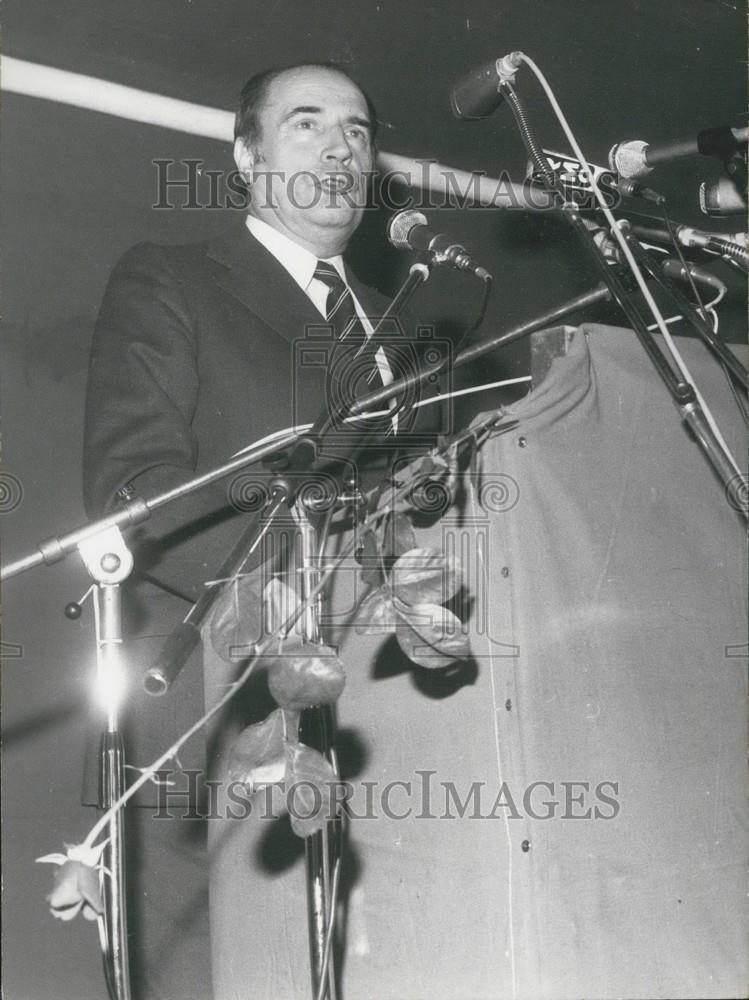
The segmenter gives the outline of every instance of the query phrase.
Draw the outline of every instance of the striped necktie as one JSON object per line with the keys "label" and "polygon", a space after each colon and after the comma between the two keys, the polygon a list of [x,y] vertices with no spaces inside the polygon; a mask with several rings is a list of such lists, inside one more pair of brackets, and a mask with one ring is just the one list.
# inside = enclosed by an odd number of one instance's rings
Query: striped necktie
{"label": "striped necktie", "polygon": [[[326,319],[331,324],[336,340],[342,340],[352,332],[359,336],[352,338],[354,341],[365,336],[365,330],[356,310],[352,293],[332,264],[318,260],[313,277],[324,283],[329,288],[326,306]],[[376,356],[372,356],[371,367],[366,375],[365,386],[359,386],[360,391],[369,392],[392,380],[392,376],[384,349],[380,347],[378,352],[388,374],[383,378]],[[390,423],[393,430],[397,431],[397,414],[393,414]],[[394,410],[396,403],[392,399],[386,407]],[[362,346],[355,350],[357,355],[361,352]],[[355,369],[350,367],[351,373]]]}
{"label": "striped necktie", "polygon": [[341,278],[336,268],[331,264],[318,260],[313,277],[324,283],[329,288],[326,306],[326,318],[332,325],[336,340],[342,339],[352,331],[363,333],[351,291]]}

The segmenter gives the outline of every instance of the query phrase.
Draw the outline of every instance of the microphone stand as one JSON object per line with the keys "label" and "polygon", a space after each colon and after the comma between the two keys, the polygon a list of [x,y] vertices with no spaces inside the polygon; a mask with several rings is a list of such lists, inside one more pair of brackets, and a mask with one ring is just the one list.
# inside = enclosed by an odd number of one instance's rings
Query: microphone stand
{"label": "microphone stand", "polygon": [[[271,457],[292,473],[291,455],[282,449],[303,439],[301,457],[313,461],[325,443],[322,436],[334,423],[326,409],[309,432],[290,432],[286,439],[252,446],[226,463],[150,499],[135,498],[103,518],[40,543],[34,552],[5,566],[1,579],[9,579],[39,565],[53,565],[77,549],[102,589],[104,606],[100,661],[105,667],[99,671],[108,695],[105,729],[101,741],[101,806],[107,808],[125,792],[124,751],[117,718],[116,680],[121,642],[120,584],[129,574],[133,561],[119,530],[146,520],[153,511],[247,466]],[[334,1000],[335,978],[328,941],[335,916],[335,900],[330,899],[330,860],[340,853],[340,817],[330,828],[306,840],[311,977],[316,999],[325,976],[323,994]],[[130,1000],[124,860],[125,848],[123,813],[121,809],[110,819],[106,862],[113,879],[104,886],[106,942],[103,955],[108,989],[112,1000]],[[164,695],[198,642],[201,627],[214,604],[219,588],[210,587],[168,638],[156,663],[147,672],[143,684],[151,694]],[[554,325],[566,317],[612,296],[607,286],[600,286],[489,340],[464,349],[453,359],[455,369],[534,331]],[[236,576],[256,548],[278,510],[296,499],[294,488],[282,473],[275,477],[263,527],[257,529],[262,512],[251,513],[241,536],[220,567],[218,580]],[[444,360],[396,380],[356,401],[347,412],[354,417],[431,378],[446,367]],[[306,740],[326,754],[337,774],[334,709],[323,707],[303,713]],[[318,542],[308,514],[299,510],[300,536],[303,555],[302,591],[309,595],[319,577]],[[430,274],[430,267],[417,263],[375,331],[375,336],[385,320],[394,316]],[[313,608],[305,622],[306,635],[312,642],[320,642],[318,611]],[[355,502],[359,498],[340,496],[342,502]],[[364,444],[364,434],[353,454]]]}
{"label": "microphone stand", "polygon": [[[328,996],[332,1000],[336,1000],[335,965],[333,959],[332,944],[326,948],[327,939],[333,932],[336,904],[331,887],[330,865],[341,861],[340,817],[331,817],[323,830],[305,838],[305,865],[311,984],[313,998]],[[334,705],[324,705],[308,709],[302,714],[300,728],[302,742],[319,750],[329,761],[338,780],[340,774],[336,742],[336,718]],[[306,601],[319,583],[320,571],[317,533],[310,518],[310,511],[303,502],[297,505],[302,563],[300,579],[301,600]],[[305,643],[322,644],[320,628],[321,594],[308,608],[303,619],[303,631]]]}
{"label": "microphone stand", "polygon": [[[6,580],[42,564],[53,565],[77,549],[83,543],[109,528],[121,528],[133,526],[147,519],[153,511],[165,505],[277,452],[281,446],[278,441],[274,441],[252,446],[239,455],[199,476],[183,483],[150,499],[135,498],[120,506],[113,512],[61,536],[56,536],[39,543],[35,551],[5,566],[0,573],[0,580]],[[301,433],[289,433],[290,440],[299,437]]]}
{"label": "microphone stand", "polygon": [[[556,325],[564,319],[601,302],[611,300],[611,292],[605,285],[599,284],[592,289],[540,315],[490,339],[465,348],[456,355],[449,367],[453,371],[534,332]],[[352,416],[358,416],[388,400],[394,395],[408,391],[447,369],[445,361],[394,380],[387,386],[370,393],[352,405],[350,412]]]}
{"label": "microphone stand", "polygon": [[[336,1000],[336,971],[331,939],[336,913],[336,901],[331,890],[331,863],[341,865],[341,817],[331,817],[322,830],[305,839],[305,866],[311,985],[313,1000]],[[305,471],[314,468],[325,444],[325,437],[337,427],[351,407],[340,399],[336,407],[325,406],[310,430],[295,443],[291,452],[272,464],[283,469],[282,476],[276,480],[276,489],[282,489],[288,502],[295,498],[285,473]],[[336,739],[336,720],[334,706],[311,707],[302,714],[300,728],[303,742],[314,747],[328,759],[337,776],[339,772]],[[318,537],[309,515],[310,511],[296,488],[296,508],[302,553],[301,594],[303,601],[311,594],[319,581]],[[376,326],[366,346],[373,356],[380,344],[379,334],[389,320],[398,316],[419,286],[429,279],[431,268],[424,264],[414,264],[401,288]],[[307,610],[303,624],[305,641],[315,644],[322,643],[319,617],[321,601],[319,597]],[[365,428],[348,457],[355,457],[372,431]],[[396,395],[394,389],[388,398]]]}
{"label": "microphone stand", "polygon": [[[129,577],[133,564],[133,558],[118,528],[112,527],[80,543],[79,551],[95,584],[94,601],[102,600],[101,621],[97,621],[97,692],[104,705],[105,721],[99,748],[99,808],[106,811],[125,791],[125,749],[118,718],[122,670],[120,654],[122,643],[121,583]],[[116,810],[108,821],[106,843],[100,860],[107,873],[99,873],[104,912],[100,918],[102,959],[106,985],[111,1000],[131,1000],[130,970],[127,942],[127,915],[125,849],[125,818],[122,810]]]}
{"label": "microphone stand", "polygon": [[710,325],[689,300],[672,281],[667,280],[655,262],[632,233],[629,224],[624,220],[618,227],[638,262],[662,291],[669,295],[676,307],[706,345],[726,367],[738,386],[747,391],[747,372],[739,359],[713,331]]}
{"label": "microphone stand", "polygon": [[749,520],[749,512],[741,502],[739,477],[725,449],[713,431],[698,400],[693,385],[677,376],[649,330],[629,292],[619,276],[617,267],[612,267],[601,254],[576,207],[564,206],[563,214],[571,223],[611,292],[614,299],[628,318],[640,343],[670,394],[685,424],[689,426],[703,453],[723,484],[726,499],[733,508],[741,512],[745,519]]}
{"label": "microphone stand", "polygon": [[[35,552],[6,566],[1,579],[8,579],[41,564],[51,565],[78,549],[103,593],[102,636],[99,645],[99,683],[107,695],[106,726],[102,736],[100,755],[100,805],[108,809],[125,791],[125,752],[117,721],[119,652],[122,643],[120,582],[128,577],[134,561],[120,534],[119,527],[134,525],[148,518],[151,512],[259,460],[273,456],[275,468],[293,474],[314,470],[324,439],[349,408],[340,404],[332,411],[326,406],[298,449],[290,454],[282,451],[284,444],[276,441],[254,446],[225,464],[146,501],[136,497],[114,513],[64,535],[40,543]],[[330,948],[325,946],[335,918],[334,901],[330,900],[331,838],[334,857],[339,850],[339,821],[331,820],[324,831],[306,839],[306,860],[311,979],[315,998],[335,998],[335,971]],[[103,951],[105,977],[111,1000],[131,1000],[127,939],[124,812],[118,809],[108,823],[109,842],[103,857],[112,877],[102,885],[105,909]],[[164,694],[200,640],[200,631],[218,597],[219,587],[209,587],[180,625],[173,631],[143,683],[151,694]],[[281,506],[294,504],[301,489],[292,485],[289,476],[280,474],[272,482],[268,510],[255,512],[219,569],[220,581],[240,572],[268,530]],[[309,742],[325,754],[338,774],[334,712],[327,706],[310,709],[303,716],[303,727],[310,732]],[[405,281],[374,330],[366,346],[374,353],[382,343],[380,335],[385,324],[399,313],[432,272],[429,264],[413,264]],[[316,534],[301,502],[296,504],[303,554],[302,593],[310,594],[319,576]],[[318,608],[309,609],[305,622],[305,635],[309,642],[320,643]],[[357,455],[373,428],[364,427],[348,457]],[[288,435],[285,444],[303,437],[301,433]],[[266,523],[257,530],[261,515]],[[340,488],[342,471],[335,478]]]}
{"label": "microphone stand", "polygon": [[643,319],[636,305],[632,294],[625,285],[617,267],[611,267],[597,246],[576,204],[565,200],[530,125],[525,108],[511,83],[502,79],[497,87],[507,99],[516,121],[527,152],[551,191],[557,194],[560,200],[561,215],[569,222],[617,304],[628,318],[637,337],[671,396],[684,421],[691,429],[704,454],[723,484],[726,500],[749,521],[749,512],[740,501],[740,479],[726,450],[709,424],[692,385],[676,375]]}
{"label": "microphone stand", "polygon": [[[259,543],[258,522],[264,518],[263,535],[268,531],[277,512],[284,505],[293,503],[296,493],[286,473],[296,474],[312,470],[324,444],[324,436],[339,425],[348,408],[341,400],[335,409],[325,406],[310,430],[296,436],[291,452],[285,452],[276,444],[264,446],[263,455],[258,448],[251,461],[268,458],[274,470],[282,473],[271,482],[270,510],[254,512],[239,539],[220,567],[216,579],[225,581],[239,573]],[[203,594],[180,625],[169,636],[153,666],[145,674],[144,685],[150,694],[163,695],[185,664],[200,639],[200,630],[217,600],[219,588],[210,586]],[[373,331],[367,345],[373,352],[382,345],[380,333],[389,320],[397,317],[420,285],[430,278],[430,268],[423,264],[414,264],[404,283]],[[233,470],[225,466],[220,475],[210,474],[210,479],[203,477],[200,485],[220,477]],[[187,493],[199,486],[185,483]],[[242,465],[248,463],[245,456]],[[388,397],[395,395],[395,389]]]}

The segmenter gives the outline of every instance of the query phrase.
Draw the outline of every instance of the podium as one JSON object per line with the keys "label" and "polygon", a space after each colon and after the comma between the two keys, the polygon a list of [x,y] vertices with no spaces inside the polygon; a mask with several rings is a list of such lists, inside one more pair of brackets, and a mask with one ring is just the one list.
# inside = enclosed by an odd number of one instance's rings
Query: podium
{"label": "podium", "polygon": [[[746,670],[746,564],[743,522],[687,431],[631,331],[587,324],[535,335],[533,391],[510,409],[518,428],[484,444],[481,479],[463,507],[416,531],[418,544],[454,550],[464,565],[469,593],[465,602],[475,659],[446,671],[414,667],[389,636],[359,636],[351,626],[350,611],[363,592],[355,562],[339,571],[331,607],[348,683],[338,705],[343,776],[354,790],[342,894],[341,989],[342,1000],[561,1000],[568,997],[741,997],[746,981],[744,874],[749,827],[745,797]],[[309,996],[302,845],[290,838],[287,819],[265,820],[256,811],[245,819],[210,823],[213,972],[217,1000]],[[736,456],[746,455],[746,433],[721,370],[697,341],[680,340],[681,349]],[[208,700],[221,688],[230,667],[208,662]]]}

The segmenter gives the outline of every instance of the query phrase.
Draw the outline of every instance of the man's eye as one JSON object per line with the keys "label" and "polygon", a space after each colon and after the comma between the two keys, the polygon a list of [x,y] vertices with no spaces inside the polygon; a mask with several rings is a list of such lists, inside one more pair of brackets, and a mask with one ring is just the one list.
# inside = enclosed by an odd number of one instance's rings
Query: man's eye
{"label": "man's eye", "polygon": [[309,130],[314,128],[315,123],[311,120],[307,119],[303,119],[296,123],[296,127],[303,130]]}
{"label": "man's eye", "polygon": [[366,130],[362,128],[358,127],[349,127],[346,132],[347,136],[357,140],[364,140],[364,141],[368,140],[368,134]]}

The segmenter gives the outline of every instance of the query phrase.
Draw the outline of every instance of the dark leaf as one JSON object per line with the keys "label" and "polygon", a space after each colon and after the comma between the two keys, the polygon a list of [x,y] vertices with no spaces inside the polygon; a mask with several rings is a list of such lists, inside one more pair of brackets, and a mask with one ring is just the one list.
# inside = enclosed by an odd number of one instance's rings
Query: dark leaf
{"label": "dark leaf", "polygon": [[207,630],[211,645],[217,655],[229,663],[252,655],[253,648],[263,637],[263,603],[259,582],[253,577],[246,576],[225,585],[209,623]]}
{"label": "dark leaf", "polygon": [[383,530],[383,551],[384,557],[387,561],[400,556],[416,547],[416,538],[411,524],[406,514],[399,512],[392,512],[384,519]]}
{"label": "dark leaf", "polygon": [[292,828],[297,835],[304,838],[322,830],[328,820],[333,819],[335,814],[337,777],[329,761],[319,752],[299,743],[288,745],[286,749],[287,769],[287,798]]}
{"label": "dark leaf", "polygon": [[449,495],[451,504],[454,502],[457,494],[460,468],[460,459],[457,447],[453,445],[448,452],[448,463],[449,469],[447,477],[444,480],[444,485]]}
{"label": "dark leaf", "polygon": [[399,557],[392,569],[391,583],[395,600],[410,605],[426,603],[440,604],[450,600],[462,585],[462,569],[457,559],[448,557],[434,549],[424,548],[414,548]]}
{"label": "dark leaf", "polygon": [[395,500],[389,505],[394,512],[408,512],[413,510],[415,506],[412,498],[409,494],[405,494],[399,499]]}
{"label": "dark leaf", "polygon": [[388,500],[392,495],[396,487],[395,481],[389,478],[385,478],[378,483],[370,492],[367,507],[367,514],[370,515],[380,508],[386,505]]}
{"label": "dark leaf", "polygon": [[387,634],[394,631],[398,620],[388,588],[382,587],[365,597],[354,618],[354,628],[358,635],[373,634]]}
{"label": "dark leaf", "polygon": [[[228,779],[246,784],[251,792],[261,786],[278,783],[284,780],[286,770],[285,745],[286,730],[291,728],[289,716],[285,719],[281,708],[272,712],[263,722],[249,726],[239,736],[230,753],[228,765]],[[296,729],[293,730],[292,738],[296,738]]]}
{"label": "dark leaf", "polygon": [[360,549],[357,554],[357,558],[362,567],[361,578],[363,582],[370,585],[379,586],[383,580],[380,553],[376,536],[372,530],[367,530],[362,537]]}
{"label": "dark leaf", "polygon": [[293,646],[274,658],[269,669],[268,682],[270,693],[281,707],[288,710],[300,710],[315,705],[332,704],[341,696],[345,683],[345,671],[342,663],[330,647],[310,644],[305,646]]}
{"label": "dark leaf", "polygon": [[470,460],[470,480],[476,497],[481,497],[483,467],[483,454],[479,446],[476,438],[474,438],[471,445]]}
{"label": "dark leaf", "polygon": [[404,609],[399,604],[398,609],[401,621],[396,632],[398,644],[411,661],[426,668],[444,668],[457,660],[468,659],[471,654],[470,644],[461,622],[453,613],[440,605],[425,603]]}

